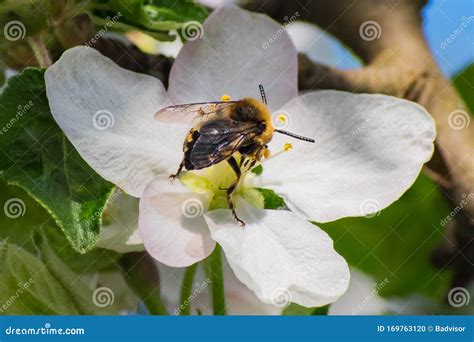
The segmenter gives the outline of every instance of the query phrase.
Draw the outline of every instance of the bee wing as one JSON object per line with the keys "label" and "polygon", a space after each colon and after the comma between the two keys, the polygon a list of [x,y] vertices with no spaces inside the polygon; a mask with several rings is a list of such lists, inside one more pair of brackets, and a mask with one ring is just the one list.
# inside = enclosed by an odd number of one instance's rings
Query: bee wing
{"label": "bee wing", "polygon": [[158,111],[154,116],[157,121],[172,123],[175,122],[179,123],[186,122],[193,123],[203,119],[208,120],[223,114],[227,111],[230,111],[236,101],[228,101],[224,102],[206,102],[186,104],[176,105],[166,107]]}
{"label": "bee wing", "polygon": [[187,159],[194,169],[201,169],[217,163],[229,157],[239,149],[243,144],[256,135],[260,133],[261,128],[253,123],[245,123],[227,119],[217,119],[205,123],[200,127],[195,141],[193,141]]}

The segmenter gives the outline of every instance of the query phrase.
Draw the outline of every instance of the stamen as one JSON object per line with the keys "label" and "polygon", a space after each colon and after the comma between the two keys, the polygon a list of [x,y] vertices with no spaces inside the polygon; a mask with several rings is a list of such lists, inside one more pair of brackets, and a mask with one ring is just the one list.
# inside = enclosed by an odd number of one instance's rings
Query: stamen
{"label": "stamen", "polygon": [[278,114],[276,118],[276,119],[278,123],[278,124],[283,125],[285,124],[287,120],[287,116],[284,114]]}
{"label": "stamen", "polygon": [[231,100],[231,97],[227,94],[225,94],[221,96],[221,101],[227,102]]}
{"label": "stamen", "polygon": [[[291,150],[293,147],[291,143],[285,143],[282,150],[278,151],[277,153],[273,153],[267,157],[267,156],[263,155],[265,156],[265,160],[263,160],[257,165],[261,165],[263,164],[267,161],[277,157],[280,155],[285,153]],[[266,151],[270,152],[268,149]]]}

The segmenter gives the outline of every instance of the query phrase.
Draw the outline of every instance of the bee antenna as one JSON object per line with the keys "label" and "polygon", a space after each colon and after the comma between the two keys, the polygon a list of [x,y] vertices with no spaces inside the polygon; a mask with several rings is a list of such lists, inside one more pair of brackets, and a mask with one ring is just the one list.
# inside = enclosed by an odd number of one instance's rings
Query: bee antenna
{"label": "bee antenna", "polygon": [[260,92],[262,101],[266,106],[267,102],[267,101],[264,88],[263,85],[260,84],[259,87]]}
{"label": "bee antenna", "polygon": [[276,129],[275,130],[276,132],[293,137],[294,138],[305,141],[313,143],[315,143],[315,140],[313,139],[298,135],[287,131]]}

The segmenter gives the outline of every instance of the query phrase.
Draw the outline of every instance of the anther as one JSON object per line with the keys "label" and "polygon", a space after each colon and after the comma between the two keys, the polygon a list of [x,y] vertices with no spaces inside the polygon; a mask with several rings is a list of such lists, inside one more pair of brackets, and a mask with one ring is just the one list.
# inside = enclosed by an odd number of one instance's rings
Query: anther
{"label": "anther", "polygon": [[287,120],[287,119],[286,115],[282,114],[277,115],[277,119],[276,117],[278,123],[281,124],[285,124]]}

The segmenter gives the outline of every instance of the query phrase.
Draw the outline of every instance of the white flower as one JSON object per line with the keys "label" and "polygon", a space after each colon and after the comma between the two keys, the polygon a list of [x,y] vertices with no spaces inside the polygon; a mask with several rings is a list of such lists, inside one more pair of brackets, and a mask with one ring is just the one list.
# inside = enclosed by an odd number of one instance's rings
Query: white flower
{"label": "white flower", "polygon": [[[213,251],[216,242],[221,245],[236,276],[265,303],[274,303],[276,290],[287,294],[291,301],[306,306],[321,306],[335,301],[348,289],[349,271],[346,262],[333,248],[333,242],[326,233],[308,221],[327,222],[347,216],[367,215],[361,204],[370,199],[383,208],[398,199],[415,180],[423,164],[432,156],[435,131],[433,121],[425,110],[414,103],[382,95],[358,95],[335,91],[311,92],[301,96],[297,95],[297,59],[295,49],[285,30],[266,16],[247,12],[232,6],[219,8],[205,21],[203,38],[185,44],[173,65],[167,93],[158,79],[122,69],[93,49],[81,47],[68,50],[46,73],[47,92],[53,116],[84,159],[101,175],[133,196],[140,197],[139,229],[145,248],[156,259],[170,266],[183,267],[204,259]],[[262,175],[254,177],[246,176],[237,192],[237,213],[246,223],[245,229],[239,225],[227,209],[219,209],[219,187],[233,176],[224,164],[198,172],[189,172],[180,180],[170,181],[167,176],[175,172],[182,158],[182,143],[192,123],[179,117],[171,122],[159,122],[153,119],[155,113],[166,105],[219,100],[224,93],[236,100],[247,96],[259,98],[259,83],[265,86],[270,111],[286,114],[287,130],[316,139],[316,145],[294,140],[291,151],[275,155],[264,162]],[[255,186],[273,190],[282,197],[290,210],[263,210]],[[100,110],[112,113],[114,125],[102,130],[94,128],[93,115]],[[292,138],[275,134],[269,148],[279,152]],[[183,209],[184,203],[197,205],[191,215]]]}

